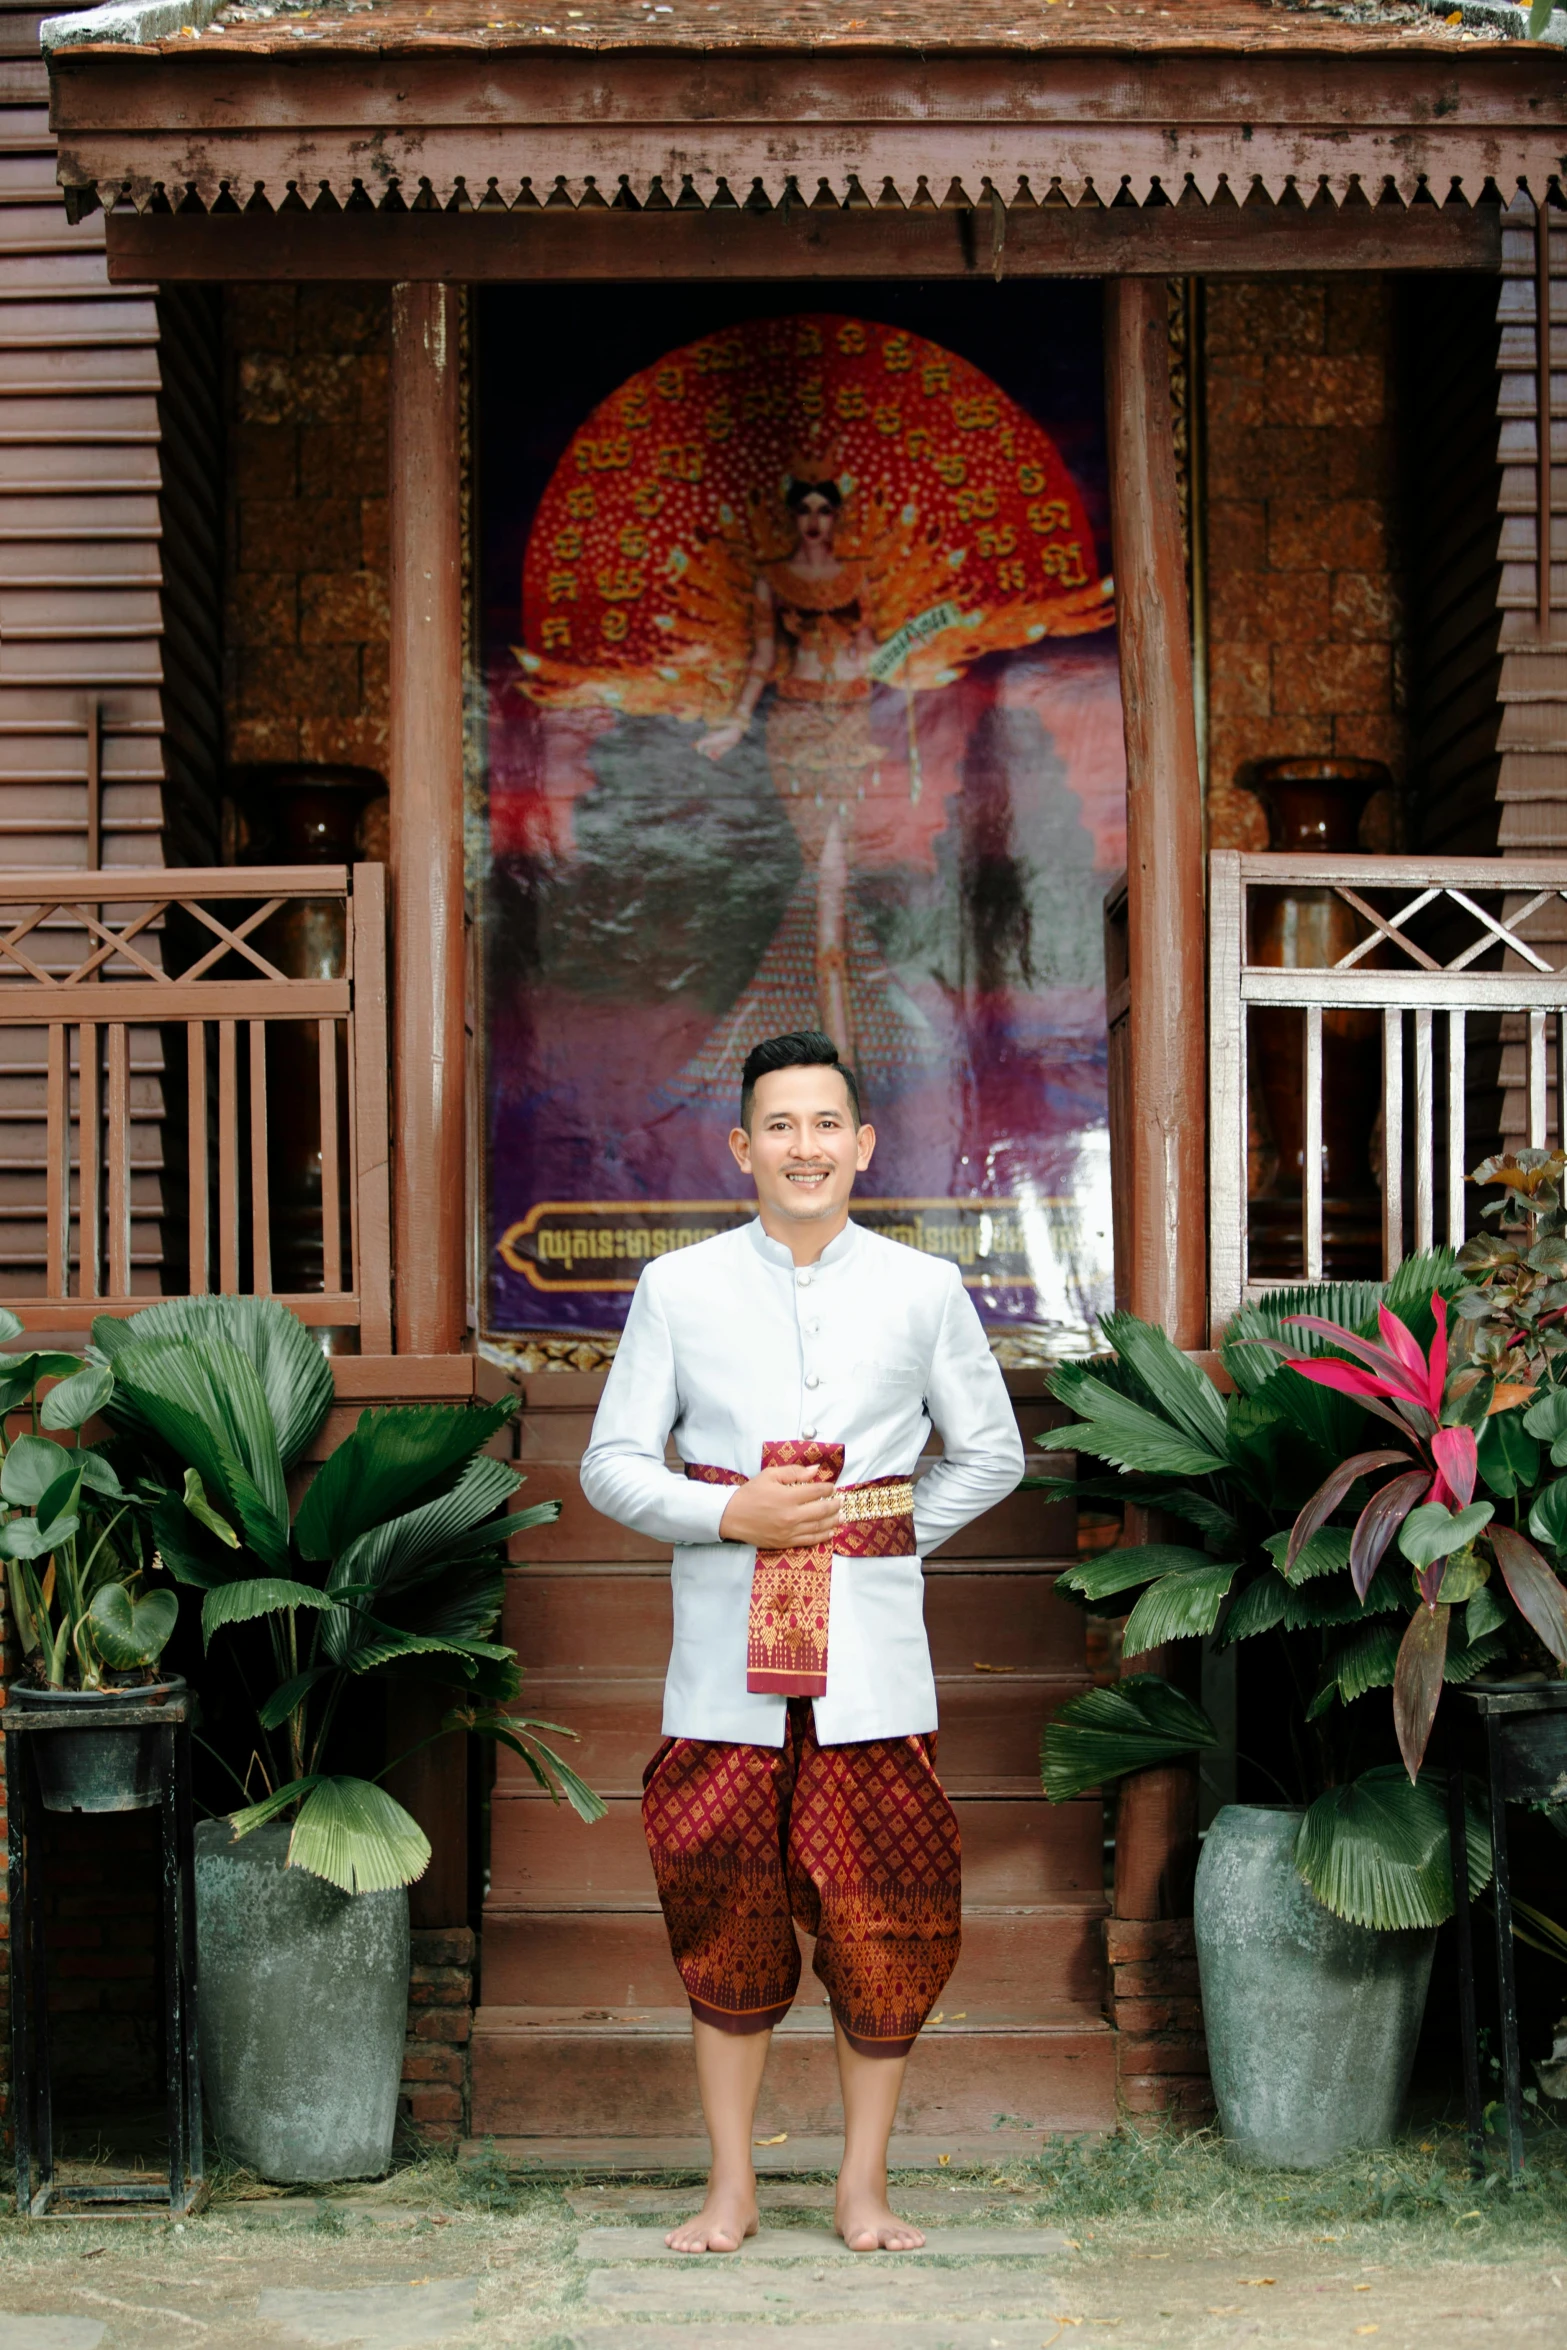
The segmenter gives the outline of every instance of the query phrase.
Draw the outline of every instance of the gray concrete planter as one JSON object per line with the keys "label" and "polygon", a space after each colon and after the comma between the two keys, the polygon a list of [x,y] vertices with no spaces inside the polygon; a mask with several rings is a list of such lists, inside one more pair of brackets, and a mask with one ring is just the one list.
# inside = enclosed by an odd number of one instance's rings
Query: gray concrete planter
{"label": "gray concrete planter", "polygon": [[407,1891],[350,1895],[285,1862],[289,1832],[284,1824],[263,1828],[236,1843],[226,1820],[196,1827],[199,2017],[203,2083],[215,2134],[224,2157],[276,2182],[303,2183],[379,2175],[390,2165],[405,2036],[410,1957]]}
{"label": "gray concrete planter", "polygon": [[1293,1848],[1303,1811],[1271,1807],[1225,1806],[1207,1833],[1195,1883],[1195,1929],[1212,2083],[1225,2136],[1242,2161],[1295,2169],[1317,2168],[1348,2148],[1386,2143],[1398,2129],[1427,1994],[1435,1932],[1381,1933],[1338,1920],[1316,1899],[1293,1868]]}

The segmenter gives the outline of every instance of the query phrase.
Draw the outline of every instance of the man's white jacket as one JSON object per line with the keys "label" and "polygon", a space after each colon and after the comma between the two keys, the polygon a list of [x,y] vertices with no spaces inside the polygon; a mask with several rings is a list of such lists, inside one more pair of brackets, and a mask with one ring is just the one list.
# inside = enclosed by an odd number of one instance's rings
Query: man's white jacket
{"label": "man's white jacket", "polygon": [[1025,1462],[1005,1384],[956,1267],[851,1224],[804,1269],[755,1222],[649,1263],[639,1280],[582,1465],[582,1489],[593,1507],[651,1539],[673,1544],[674,1631],[662,1722],[665,1735],[741,1744],[782,1745],[786,1699],[746,1691],[748,1608],[755,1551],[718,1537],[732,1489],[687,1480],[665,1460],[671,1433],[681,1460],[756,1474],[764,1440],[811,1437],[844,1445],[843,1484],[913,1473],[933,1423],[944,1452],[915,1485],[916,1556],[833,1560],[827,1694],[814,1702],[817,1735],[824,1745],[929,1732],[937,1727],[936,1694],[923,1618],[922,1556],[1015,1488]]}

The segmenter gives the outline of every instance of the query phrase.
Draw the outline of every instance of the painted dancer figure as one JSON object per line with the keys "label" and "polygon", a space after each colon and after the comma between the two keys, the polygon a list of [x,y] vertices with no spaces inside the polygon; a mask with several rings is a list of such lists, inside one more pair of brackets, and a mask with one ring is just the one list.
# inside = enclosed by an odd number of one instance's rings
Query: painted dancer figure
{"label": "painted dancer figure", "polygon": [[[936,1694],[923,1618],[921,1557],[1015,1487],[1024,1459],[1003,1381],[956,1269],[850,1223],[851,1187],[875,1148],[852,1074],[823,1034],[775,1037],[749,1054],[731,1152],[757,1188],[756,1221],[650,1264],[640,1280],[582,1466],[583,1491],[604,1514],[674,1548],[674,1631],[660,1746],[644,1774],[644,1822],[675,1961],[690,1999],[699,2087],[714,2155],[703,2211],[667,2239],[681,2251],[733,2251],[758,2225],[751,2130],[772,2030],[790,2009],[801,1976],[796,1922],[816,1937],[814,1967],[831,2003],[846,2122],[836,2226],[853,2250],[914,2249],[924,2237],[889,2210],[885,2160],[908,2054],[958,1958],[961,1860],[956,1819],[936,1774]],[[915,1486],[911,1480],[933,1422],[944,1456]],[[671,1432],[685,1465],[683,1477],[665,1466]]]}

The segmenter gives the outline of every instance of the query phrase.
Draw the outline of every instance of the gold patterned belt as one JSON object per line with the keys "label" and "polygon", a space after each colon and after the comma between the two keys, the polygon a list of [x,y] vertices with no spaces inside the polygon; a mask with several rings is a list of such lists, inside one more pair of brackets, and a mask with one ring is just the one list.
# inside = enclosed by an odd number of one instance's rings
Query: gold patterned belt
{"label": "gold patterned belt", "polygon": [[[747,1691],[753,1693],[817,1697],[826,1695],[831,1568],[834,1555],[855,1558],[912,1556],[915,1550],[912,1479],[897,1475],[837,1488],[841,1522],[825,1542],[779,1551],[757,1551],[750,1598],[747,1649]],[[822,1483],[834,1483],[843,1470],[844,1446],[810,1439],[764,1441],[761,1467],[796,1466],[817,1468]],[[750,1480],[741,1472],[687,1462],[684,1474],[693,1481],[739,1487]]]}

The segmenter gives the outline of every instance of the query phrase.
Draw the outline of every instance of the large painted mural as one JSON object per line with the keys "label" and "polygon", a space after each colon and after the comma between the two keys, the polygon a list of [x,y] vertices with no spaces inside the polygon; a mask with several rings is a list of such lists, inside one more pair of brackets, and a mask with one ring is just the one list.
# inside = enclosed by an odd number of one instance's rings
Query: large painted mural
{"label": "large painted mural", "polygon": [[1079,1347],[1108,1298],[1110,1270],[1101,900],[1124,855],[1124,794],[1094,289],[992,289],[985,308],[957,294],[773,311],[689,295],[598,297],[593,333],[551,334],[548,296],[498,289],[477,304],[477,521],[484,796],[473,832],[482,921],[488,1158],[486,1327],[492,1334],[615,1330],[642,1263],[746,1212],[725,1143],[749,1046],[782,1030],[824,1027],[856,1067],[879,1144],[857,1214],[914,1246],[957,1259],[985,1317],[1027,1348]]}

